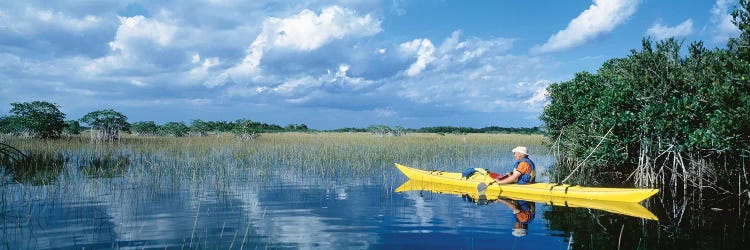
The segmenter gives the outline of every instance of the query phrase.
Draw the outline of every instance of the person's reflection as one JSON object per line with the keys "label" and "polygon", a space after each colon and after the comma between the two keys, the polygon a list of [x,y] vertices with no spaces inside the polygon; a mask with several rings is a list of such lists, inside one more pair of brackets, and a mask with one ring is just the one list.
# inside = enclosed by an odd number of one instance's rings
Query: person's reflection
{"label": "person's reflection", "polygon": [[528,227],[535,217],[535,204],[536,203],[522,200],[515,200],[502,197],[494,200],[488,200],[486,195],[480,195],[476,197],[467,194],[461,195],[466,201],[480,205],[486,205],[492,203],[502,203],[512,210],[513,214],[513,221],[514,221],[512,233],[513,236],[520,237],[526,236]]}
{"label": "person's reflection", "polygon": [[521,237],[526,236],[528,227],[535,217],[535,203],[521,200],[506,200],[501,198],[496,201],[504,204],[513,211],[514,224],[512,232],[512,236]]}

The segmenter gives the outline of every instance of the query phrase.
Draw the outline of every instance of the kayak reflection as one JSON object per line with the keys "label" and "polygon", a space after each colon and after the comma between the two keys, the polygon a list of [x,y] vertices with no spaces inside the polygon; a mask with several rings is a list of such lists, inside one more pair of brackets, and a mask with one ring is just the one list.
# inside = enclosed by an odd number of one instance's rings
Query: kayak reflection
{"label": "kayak reflection", "polygon": [[480,205],[484,205],[492,203],[502,203],[506,205],[510,204],[511,209],[522,211],[526,208],[533,211],[534,205],[529,205],[538,202],[553,206],[562,206],[578,208],[587,208],[601,210],[613,213],[653,220],[659,220],[656,216],[647,209],[638,203],[632,202],[603,201],[599,200],[591,200],[575,198],[569,198],[517,193],[508,192],[480,194],[476,189],[463,186],[459,186],[414,180],[408,180],[396,189],[395,192],[416,191],[429,191],[434,193],[459,195],[464,199]]}
{"label": "kayak reflection", "polygon": [[495,199],[488,199],[485,194],[474,196],[467,194],[461,194],[462,198],[466,201],[480,205],[487,205],[493,203],[499,203],[504,205],[512,211],[512,221],[514,221],[513,226],[512,235],[518,237],[526,236],[529,225],[535,218],[536,210],[536,203],[531,201],[517,200],[503,197],[499,197]]}

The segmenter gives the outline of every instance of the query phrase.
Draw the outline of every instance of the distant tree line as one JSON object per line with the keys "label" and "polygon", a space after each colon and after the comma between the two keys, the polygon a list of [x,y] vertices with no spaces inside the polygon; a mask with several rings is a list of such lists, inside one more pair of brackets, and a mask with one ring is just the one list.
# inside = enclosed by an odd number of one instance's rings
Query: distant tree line
{"label": "distant tree line", "polygon": [[347,128],[342,128],[327,130],[324,131],[327,132],[350,132],[354,133],[361,132],[369,132],[368,129],[369,128],[363,128],[349,127],[345,127]]}
{"label": "distant tree line", "polygon": [[[290,124],[284,127],[274,124],[268,124],[245,119],[239,119],[235,121],[206,121],[199,119],[194,120],[187,124],[183,122],[167,122],[163,124],[158,124],[153,121],[143,121],[128,123],[128,117],[121,113],[112,109],[97,110],[86,114],[82,118],[75,120],[65,120],[66,115],[61,112],[58,105],[44,101],[32,101],[34,102],[11,103],[10,115],[0,117],[0,134],[9,134],[26,137],[47,139],[60,137],[64,135],[77,135],[86,130],[90,130],[91,140],[98,141],[109,141],[118,140],[121,132],[130,133],[137,136],[172,136],[176,137],[191,136],[203,136],[220,133],[233,133],[241,140],[256,139],[260,133],[277,132],[315,132],[304,124]],[[416,129],[409,129],[399,126],[392,127],[385,125],[372,125],[366,128],[345,128],[329,130],[325,132],[367,132],[379,136],[401,136],[408,132],[415,133],[459,134],[470,133],[508,133],[537,134],[542,132],[539,127],[527,128],[508,128],[495,126],[480,128],[442,126],[438,127],[428,127]]]}
{"label": "distant tree line", "polygon": [[492,126],[480,128],[462,127],[441,126],[437,127],[428,127],[422,128],[415,130],[415,132],[430,133],[442,133],[446,134],[451,133],[455,134],[462,133],[460,134],[471,133],[502,133],[525,134],[541,134],[542,132],[541,127],[520,128]]}
{"label": "distant tree line", "polygon": [[143,136],[204,136],[210,134],[223,133],[248,134],[270,132],[293,132],[297,131],[304,132],[309,130],[305,124],[291,124],[285,127],[273,124],[269,124],[253,121],[246,119],[239,119],[233,122],[221,121],[205,121],[200,119],[196,119],[189,124],[182,122],[168,122],[162,125],[158,125],[153,121],[142,121],[131,124],[131,130],[133,134]]}
{"label": "distant tree line", "polygon": [[[560,156],[563,178],[578,170],[572,177],[597,177],[586,179],[626,181],[642,186],[678,187],[682,190],[693,188],[713,190],[723,193],[750,193],[747,166],[750,155],[750,18],[747,0],[742,0],[732,14],[734,23],[742,33],[739,37],[730,39],[726,49],[706,49],[701,41],[690,43],[686,56],[680,52],[683,43],[672,38],[655,42],[643,38],[641,51],[632,50],[628,57],[608,60],[595,73],[579,72],[571,80],[552,84],[547,88],[551,103],[546,106],[541,117],[546,126],[545,132]],[[574,178],[578,184],[587,180]]]}
{"label": "distant tree line", "polygon": [[[112,109],[99,110],[88,113],[78,120],[65,120],[66,115],[60,111],[58,104],[43,101],[11,103],[10,115],[0,117],[0,134],[8,134],[32,138],[51,139],[58,138],[64,135],[77,135],[89,129],[92,141],[109,141],[118,140],[121,132],[131,133],[138,136],[173,136],[177,137],[190,136],[203,136],[213,133],[220,133],[227,132],[235,134],[241,140],[256,139],[262,132],[277,132],[310,131],[305,124],[291,124],[285,127],[253,121],[246,119],[239,119],[233,122],[193,120],[189,125],[182,122],[169,122],[159,125],[152,121],[146,121],[136,122],[131,124],[127,122],[127,116]],[[88,127],[80,125],[82,123],[88,125]]]}
{"label": "distant tree line", "polygon": [[423,133],[452,134],[483,133],[497,133],[520,134],[543,134],[543,131],[541,127],[522,128],[508,127],[492,126],[480,128],[446,126],[426,127],[414,129],[405,128],[400,126],[391,127],[386,125],[372,125],[366,128],[360,128],[352,127],[327,130],[327,132],[368,132],[375,135],[402,135],[406,133]]}
{"label": "distant tree line", "polygon": [[501,133],[524,134],[543,134],[543,131],[541,127],[522,128],[508,127],[492,126],[480,128],[446,126],[426,127],[415,129],[410,129],[399,126],[392,127],[385,125],[373,125],[366,128],[358,128],[352,127],[327,130],[329,132],[369,132],[373,134],[393,134],[414,133],[426,133],[449,134],[485,133]]}

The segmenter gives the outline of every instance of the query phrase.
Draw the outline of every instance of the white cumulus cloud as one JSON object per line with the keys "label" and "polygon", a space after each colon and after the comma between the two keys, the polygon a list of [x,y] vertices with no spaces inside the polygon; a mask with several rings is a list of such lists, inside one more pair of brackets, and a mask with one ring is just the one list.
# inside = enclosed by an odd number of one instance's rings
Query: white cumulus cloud
{"label": "white cumulus cloud", "polygon": [[664,25],[660,23],[655,24],[647,30],[646,34],[658,40],[661,40],[672,37],[685,37],[693,33],[693,23],[692,19],[689,19],[674,27],[669,27]]}
{"label": "white cumulus cloud", "polygon": [[194,53],[192,57],[191,62],[195,64],[195,63],[199,63],[201,61],[200,54],[196,53]]}
{"label": "white cumulus cloud", "polygon": [[273,91],[281,94],[290,95],[295,93],[301,89],[306,89],[308,90],[316,88],[322,84],[322,80],[309,76],[296,79],[291,79],[286,81],[272,89]]}
{"label": "white cumulus cloud", "polygon": [[435,51],[435,47],[429,39],[415,39],[409,42],[403,43],[400,45],[400,49],[404,52],[408,54],[416,54],[417,58],[415,62],[409,66],[409,68],[405,72],[407,76],[415,76],[422,72],[427,66],[431,62],[435,59],[433,55]]}
{"label": "white cumulus cloud", "polygon": [[345,64],[341,64],[340,66],[339,64],[339,69],[335,74],[337,78],[339,78],[346,77],[346,74],[350,67],[350,66]]}
{"label": "white cumulus cloud", "polygon": [[154,45],[166,46],[171,43],[178,28],[154,19],[148,19],[142,16],[135,16],[133,17],[119,17],[121,24],[118,28],[116,35],[115,40],[109,43],[112,50],[128,50],[132,44],[140,40],[152,41]]}
{"label": "white cumulus cloud", "polygon": [[711,10],[711,16],[710,21],[715,27],[713,37],[713,41],[718,43],[722,42],[726,42],[729,38],[738,36],[740,32],[738,28],[732,23],[732,18],[730,14],[731,9],[733,6],[734,0],[716,0],[715,4]]}
{"label": "white cumulus cloud", "polygon": [[304,75],[297,77],[275,78],[267,78],[267,82],[271,82],[271,84],[266,86],[259,86],[233,85],[228,88],[226,94],[229,96],[241,96],[245,97],[256,96],[260,94],[275,95],[290,103],[301,104],[326,98],[331,95],[336,95],[341,98],[356,92],[375,83],[374,81],[359,77],[355,77],[347,76],[351,66],[347,64],[339,64],[336,70],[327,70],[326,73],[318,75]]}
{"label": "white cumulus cloud", "polygon": [[247,50],[247,54],[241,63],[226,72],[234,78],[251,75],[258,70],[265,51],[275,48],[296,51],[308,51],[315,50],[334,40],[350,37],[361,37],[370,36],[378,33],[382,30],[380,26],[381,21],[374,18],[369,14],[360,16],[353,10],[337,6],[332,6],[323,9],[319,14],[313,11],[306,9],[295,15],[285,18],[270,17],[264,20],[262,30]]}
{"label": "white cumulus cloud", "polygon": [[384,93],[393,93],[412,103],[431,106],[437,109],[470,111],[475,112],[496,112],[509,111],[538,112],[545,101],[544,90],[549,82],[536,72],[540,72],[550,65],[533,56],[518,56],[507,53],[512,47],[514,40],[505,38],[482,39],[475,37],[461,38],[461,31],[455,31],[440,44],[426,44],[427,39],[417,39],[400,44],[399,51],[407,55],[418,57],[420,49],[424,52],[422,61],[418,60],[410,65],[409,69],[414,69],[413,73],[419,73],[419,77],[410,77],[408,69],[403,75],[387,81],[399,83],[385,86]]}
{"label": "white cumulus cloud", "polygon": [[323,9],[319,15],[314,12],[309,10],[305,10],[294,16],[285,19],[273,18],[267,19],[264,23],[263,35],[267,36],[273,47],[286,48],[307,51],[317,49],[333,39],[340,39],[347,35],[360,36],[367,36],[375,34],[381,31],[380,25],[380,21],[373,18],[368,14],[364,16],[358,16],[355,11],[337,6],[334,6]]}
{"label": "white cumulus cloud", "polygon": [[522,102],[528,105],[527,109],[534,111],[541,111],[548,102],[548,98],[549,94],[547,90],[547,86],[549,85],[550,81],[541,80],[536,83],[534,94],[529,98]]}
{"label": "white cumulus cloud", "polygon": [[629,17],[635,13],[639,0],[594,0],[594,3],[577,17],[572,20],[566,28],[551,36],[546,43],[531,48],[533,53],[542,53],[559,51],[582,45],[602,34],[610,32],[617,26],[626,21]]}
{"label": "white cumulus cloud", "polygon": [[192,60],[193,63],[198,65],[190,70],[189,75],[192,79],[197,80],[201,80],[206,78],[210,74],[210,69],[220,64],[219,58],[215,57],[208,58],[201,60],[200,55],[196,53],[193,55]]}
{"label": "white cumulus cloud", "polygon": [[138,70],[142,72],[158,70],[154,62],[160,60],[169,60],[169,56],[164,56],[160,54],[172,50],[175,42],[180,31],[180,27],[156,18],[147,18],[143,16],[135,16],[133,17],[118,17],[120,24],[117,29],[113,40],[108,43],[112,53],[106,56],[92,60],[88,65],[84,66],[84,71],[90,75],[101,75],[125,69]]}

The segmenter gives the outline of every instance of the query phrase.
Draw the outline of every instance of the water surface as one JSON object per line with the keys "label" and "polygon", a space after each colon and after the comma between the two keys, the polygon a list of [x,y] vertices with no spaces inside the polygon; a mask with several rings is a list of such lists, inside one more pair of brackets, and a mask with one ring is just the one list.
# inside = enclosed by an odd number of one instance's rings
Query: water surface
{"label": "water surface", "polygon": [[[478,203],[460,195],[440,194],[425,191],[393,192],[406,180],[391,163],[354,170],[334,165],[335,173],[306,170],[305,166],[280,165],[274,168],[255,168],[242,162],[228,160],[219,166],[188,168],[182,165],[129,156],[126,151],[119,156],[96,160],[103,166],[94,171],[75,154],[66,156],[65,165],[55,169],[42,184],[13,179],[12,173],[7,173],[0,195],[0,247],[8,249],[155,249],[174,248],[246,249],[269,248],[315,249],[618,249],[739,249],[748,242],[746,206],[726,201],[700,206],[714,210],[689,209],[696,204],[667,201],[655,196],[643,204],[660,217],[659,222],[592,209],[555,206],[534,202],[534,213],[525,236],[517,237],[511,233],[516,219],[513,210],[501,203]],[[494,155],[478,155],[471,161],[481,165],[492,166]],[[536,158],[541,172],[553,163],[549,156]],[[496,164],[509,167],[496,171],[509,171],[511,159]],[[438,168],[449,168],[450,160],[443,164],[435,163]],[[215,151],[219,156],[227,152]]]}

